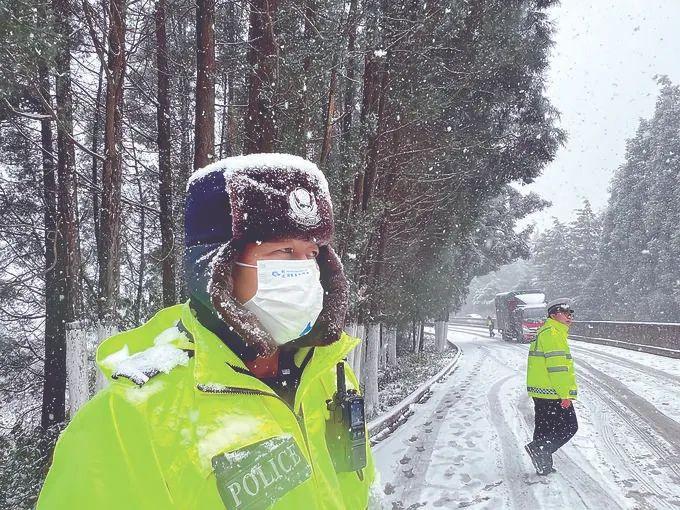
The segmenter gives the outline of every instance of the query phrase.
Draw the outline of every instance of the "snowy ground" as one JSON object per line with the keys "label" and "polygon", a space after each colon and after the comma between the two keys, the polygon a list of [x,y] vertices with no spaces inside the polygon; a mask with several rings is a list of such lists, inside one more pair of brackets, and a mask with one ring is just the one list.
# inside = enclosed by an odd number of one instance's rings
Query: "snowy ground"
{"label": "snowy ground", "polygon": [[394,368],[387,367],[379,370],[378,384],[379,388],[379,415],[387,413],[429,379],[451,363],[457,351],[453,347],[442,353],[438,352],[435,347],[434,334],[428,335],[426,327],[426,334],[423,351],[414,353],[409,352],[401,353],[398,359],[398,366]]}
{"label": "snowy ground", "polygon": [[572,341],[572,352],[576,363],[580,394],[576,407],[579,420],[579,431],[574,439],[555,455],[556,473],[543,478],[536,475],[523,449],[533,430],[533,406],[525,391],[526,345],[509,344],[485,336],[485,330],[462,326],[449,330],[449,339],[461,348],[462,356],[454,373],[442,383],[434,386],[432,398],[416,408],[415,413],[401,428],[374,448],[386,501],[392,509],[438,508],[531,509],[680,509],[680,360],[580,342]]}

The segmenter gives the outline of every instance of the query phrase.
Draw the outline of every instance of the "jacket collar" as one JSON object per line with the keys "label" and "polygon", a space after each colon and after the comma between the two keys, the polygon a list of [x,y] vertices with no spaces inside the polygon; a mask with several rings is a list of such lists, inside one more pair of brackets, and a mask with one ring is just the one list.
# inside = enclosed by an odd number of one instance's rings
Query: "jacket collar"
{"label": "jacket collar", "polygon": [[[193,337],[195,353],[194,376],[196,386],[208,392],[219,392],[229,388],[238,388],[275,394],[271,388],[251,374],[242,360],[212,332],[198,321],[188,303],[184,303],[181,313],[181,322]],[[304,371],[296,395],[295,406],[297,409],[305,393],[315,379],[346,357],[349,353],[360,341],[343,333],[340,340],[327,346],[315,347],[312,357]],[[293,358],[299,367],[311,348],[305,347],[298,350]]]}
{"label": "jacket collar", "polygon": [[556,320],[549,317],[545,322],[544,325],[545,328],[551,327],[556,329],[561,333],[565,335],[569,334],[568,333],[569,327],[566,325]]}

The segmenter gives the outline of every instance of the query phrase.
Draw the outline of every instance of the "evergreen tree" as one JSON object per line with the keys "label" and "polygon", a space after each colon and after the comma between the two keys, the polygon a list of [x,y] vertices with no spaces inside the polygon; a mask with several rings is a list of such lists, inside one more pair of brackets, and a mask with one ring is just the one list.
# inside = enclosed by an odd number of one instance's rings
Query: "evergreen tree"
{"label": "evergreen tree", "polygon": [[612,182],[610,199],[604,221],[603,234],[598,264],[590,284],[602,288],[606,294],[599,310],[600,315],[607,318],[669,321],[680,319],[678,312],[680,279],[677,263],[680,251],[677,223],[679,207],[677,176],[680,172],[680,159],[677,148],[680,142],[680,89],[665,78],[659,78],[661,88],[654,115],[650,120],[641,120],[636,136],[628,141],[625,162],[618,170]]}

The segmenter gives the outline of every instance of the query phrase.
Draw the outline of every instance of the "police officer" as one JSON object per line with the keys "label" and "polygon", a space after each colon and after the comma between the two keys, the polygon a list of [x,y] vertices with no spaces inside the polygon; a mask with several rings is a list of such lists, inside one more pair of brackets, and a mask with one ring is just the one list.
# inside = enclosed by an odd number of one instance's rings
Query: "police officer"
{"label": "police officer", "polygon": [[489,316],[491,315],[487,316],[487,327],[489,331],[489,337],[493,337],[495,336],[494,329],[495,325],[493,320],[491,316]]}
{"label": "police officer", "polygon": [[[219,508],[326,509],[362,509],[368,506],[369,488],[374,479],[374,464],[366,439],[362,405],[355,376],[343,360],[358,342],[341,332],[347,307],[347,283],[340,262],[330,244],[333,228],[332,207],[326,179],[313,163],[295,156],[268,154],[227,158],[194,173],[188,183],[185,216],[185,270],[190,301],[162,310],[141,327],[117,335],[100,344],[96,361],[111,383],[78,412],[58,441],[53,462],[38,501],[37,509],[215,509]],[[353,395],[351,424],[355,433],[351,445],[343,434],[327,433],[332,424],[331,402],[337,402],[341,378],[343,395]],[[347,409],[339,403],[332,409]]]}
{"label": "police officer", "polygon": [[578,425],[572,401],[578,396],[573,361],[567,340],[569,328],[573,319],[573,310],[568,298],[561,298],[550,302],[547,307],[548,319],[538,331],[535,340],[531,343],[528,356],[527,385],[528,394],[533,398],[535,410],[535,426],[533,440],[525,447],[538,474],[544,475],[554,472],[552,454],[569,441],[577,431]]}

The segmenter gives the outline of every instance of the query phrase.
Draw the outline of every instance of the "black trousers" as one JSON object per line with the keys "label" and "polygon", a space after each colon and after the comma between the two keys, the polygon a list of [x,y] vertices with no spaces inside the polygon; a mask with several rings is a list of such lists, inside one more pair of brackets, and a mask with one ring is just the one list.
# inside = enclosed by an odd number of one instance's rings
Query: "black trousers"
{"label": "black trousers", "polygon": [[578,424],[573,403],[568,408],[563,409],[560,404],[560,400],[533,398],[535,410],[535,428],[533,438],[533,444],[552,454],[569,441],[574,436],[578,429]]}

